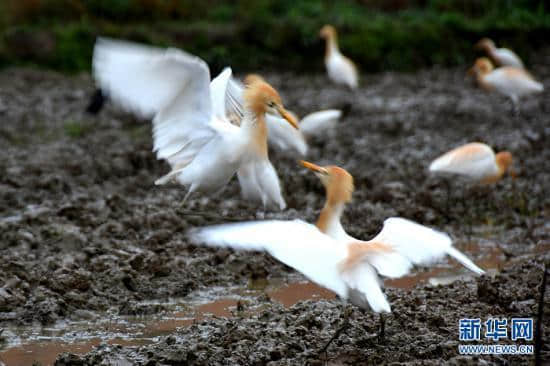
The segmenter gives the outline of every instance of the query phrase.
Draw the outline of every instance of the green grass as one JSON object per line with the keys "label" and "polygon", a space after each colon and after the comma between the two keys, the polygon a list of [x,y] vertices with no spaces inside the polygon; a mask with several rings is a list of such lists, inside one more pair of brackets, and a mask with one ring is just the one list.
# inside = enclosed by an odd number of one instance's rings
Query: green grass
{"label": "green grass", "polygon": [[64,131],[67,136],[73,138],[80,138],[84,136],[90,132],[92,128],[89,124],[87,125],[82,122],[71,121],[67,121],[64,125]]}
{"label": "green grass", "polygon": [[340,47],[366,71],[392,70],[410,70],[436,64],[447,66],[469,63],[475,55],[472,45],[483,36],[493,37],[498,44],[512,48],[528,61],[529,55],[547,43],[550,30],[550,14],[546,13],[543,1],[521,0],[482,0],[412,0],[400,2],[406,5],[392,9],[388,4],[401,3],[378,0],[351,1],[239,0],[230,5],[220,0],[194,2],[190,0],[100,0],[96,1],[76,0],[22,0],[9,7],[4,3],[0,4],[0,65],[31,64],[72,72],[90,69],[94,40],[99,34],[165,46],[176,46],[198,55],[207,61],[215,71],[226,65],[231,65],[239,71],[270,69],[321,70],[324,46],[318,38],[319,28],[326,23],[332,23],[340,30]]}

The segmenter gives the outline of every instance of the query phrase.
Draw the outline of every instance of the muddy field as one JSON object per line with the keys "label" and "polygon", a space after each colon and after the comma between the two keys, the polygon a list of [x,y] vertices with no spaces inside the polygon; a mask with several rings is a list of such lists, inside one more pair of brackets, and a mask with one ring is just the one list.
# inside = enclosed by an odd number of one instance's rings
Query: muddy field
{"label": "muddy field", "polygon": [[[0,72],[0,338],[0,359],[7,365],[51,364],[72,365],[303,364],[419,364],[532,364],[533,356],[459,356],[458,323],[459,318],[536,317],[544,262],[550,263],[550,93],[523,101],[519,118],[512,115],[509,102],[474,88],[462,69],[432,69],[410,74],[388,73],[363,76],[361,89],[355,94],[328,84],[325,75],[266,74],[266,79],[280,90],[286,106],[300,115],[352,102],[351,112],[329,138],[311,141],[307,159],[318,164],[340,164],[355,176],[356,193],[342,220],[351,235],[367,239],[378,232],[385,217],[399,215],[450,233],[456,245],[489,273],[477,279],[451,261],[432,268],[418,268],[413,276],[386,284],[393,313],[386,318],[386,338],[378,342],[378,315],[351,307],[351,325],[324,354],[319,351],[340,325],[346,305],[326,292],[305,283],[305,278],[266,255],[200,248],[188,244],[185,231],[199,225],[260,218],[302,218],[313,222],[323,203],[324,190],[315,176],[296,164],[297,155],[270,151],[284,188],[288,209],[282,212],[268,212],[239,200],[239,186],[234,180],[220,196],[192,196],[184,208],[179,206],[185,192],[177,185],[158,187],[152,183],[169,169],[166,163],[154,159],[149,121],[138,120],[110,105],[96,117],[83,112],[94,87],[88,75],[70,77],[44,71],[11,69]],[[446,184],[440,177],[430,177],[425,170],[431,160],[452,147],[474,140],[486,142],[497,150],[508,149],[514,154],[517,179],[508,177],[491,188],[479,191],[453,180],[450,210],[446,212]],[[550,85],[550,51],[531,70],[549,88]],[[550,330],[550,291],[546,291],[543,339],[547,341]],[[277,297],[286,288],[294,292],[288,302]],[[543,358],[550,363],[550,345],[543,345]],[[145,335],[143,343],[135,335]]]}

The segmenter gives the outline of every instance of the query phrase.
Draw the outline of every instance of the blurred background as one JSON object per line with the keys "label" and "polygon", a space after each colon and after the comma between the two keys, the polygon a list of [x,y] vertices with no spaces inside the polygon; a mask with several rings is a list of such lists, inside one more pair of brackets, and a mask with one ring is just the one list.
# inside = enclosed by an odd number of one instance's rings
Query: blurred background
{"label": "blurred background", "polygon": [[233,1],[211,0],[4,0],[0,2],[0,65],[35,65],[68,72],[89,71],[95,38],[99,35],[128,39],[163,46],[172,46],[184,49],[205,59],[215,71],[226,65],[232,65],[239,72],[255,70],[304,70],[321,71],[324,46],[318,38],[319,28],[326,23],[333,23],[340,32],[340,44],[343,52],[358,63],[363,72],[386,70],[410,70],[433,65],[451,66],[470,63],[474,56],[473,44],[483,36],[493,38],[497,45],[515,50],[526,62],[550,40],[550,2],[530,0],[344,0],[340,1],[286,0],[241,0]]}

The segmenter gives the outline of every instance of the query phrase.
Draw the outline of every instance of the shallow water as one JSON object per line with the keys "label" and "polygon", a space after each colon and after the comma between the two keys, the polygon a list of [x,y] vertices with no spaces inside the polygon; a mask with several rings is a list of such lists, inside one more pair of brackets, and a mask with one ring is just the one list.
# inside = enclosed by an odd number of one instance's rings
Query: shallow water
{"label": "shallow water", "polygon": [[[52,327],[19,327],[7,328],[4,332],[5,341],[4,350],[0,352],[0,358],[6,365],[23,366],[38,362],[42,365],[52,365],[59,354],[65,352],[85,354],[101,343],[128,346],[140,346],[158,341],[159,337],[168,335],[178,328],[188,326],[207,317],[231,317],[238,311],[252,312],[260,310],[255,306],[248,306],[247,303],[254,303],[254,298],[266,294],[271,299],[280,303],[288,308],[301,301],[320,299],[333,299],[337,296],[332,292],[308,281],[300,281],[281,284],[282,279],[275,279],[269,283],[265,282],[255,282],[248,289],[233,288],[229,289],[217,288],[209,293],[197,293],[189,299],[176,299],[163,304],[175,310],[162,315],[129,317],[118,316],[102,317],[100,321],[82,322],[61,322]],[[399,288],[410,290],[420,283],[427,282],[433,285],[446,285],[454,281],[472,279],[473,275],[456,262],[455,263],[433,267],[428,270],[397,279],[388,279],[384,282],[386,287]],[[496,272],[504,263],[502,254],[496,247],[487,258],[481,260],[477,263],[490,273]],[[200,302],[204,298],[216,299],[208,302]],[[470,248],[479,251],[479,247],[473,246]]]}

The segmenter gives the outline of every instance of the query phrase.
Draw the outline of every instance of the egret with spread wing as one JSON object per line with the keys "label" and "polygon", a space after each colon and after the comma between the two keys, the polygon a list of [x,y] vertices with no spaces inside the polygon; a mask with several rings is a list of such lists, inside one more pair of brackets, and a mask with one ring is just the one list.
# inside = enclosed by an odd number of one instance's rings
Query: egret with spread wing
{"label": "egret with spread wing", "polygon": [[[263,80],[256,80],[248,85],[241,96],[235,96],[237,88],[231,78],[231,69],[227,68],[211,84],[209,68],[206,63],[197,57],[176,49],[159,49],[132,43],[101,38],[97,41],[94,51],[93,65],[95,78],[100,87],[107,92],[112,99],[123,107],[145,117],[153,117],[154,150],[158,158],[167,160],[172,168],[171,172],[157,180],[155,184],[162,184],[174,180],[189,188],[184,200],[193,192],[212,192],[221,190],[238,171],[243,194],[246,199],[263,202],[264,207],[275,205],[283,209],[286,205],[281,193],[278,177],[267,156],[267,130],[265,120],[266,113],[282,117],[281,121],[287,122],[297,128],[297,122],[285,109],[277,92]],[[240,127],[230,124],[228,115],[237,115],[241,120]]]}
{"label": "egret with spread wing", "polygon": [[326,203],[315,226],[301,220],[285,221],[277,220],[249,222],[208,227],[195,230],[190,233],[192,240],[214,246],[224,246],[246,250],[264,250],[279,260],[301,272],[311,280],[333,291],[343,299],[348,299],[353,303],[363,308],[370,308],[376,312],[390,312],[391,308],[381,288],[379,275],[394,278],[403,276],[408,273],[415,264],[426,264],[449,255],[477,274],[485,273],[462,253],[453,247],[451,239],[445,234],[402,218],[390,218],[385,221],[382,231],[371,240],[363,241],[348,235],[342,227],[340,220],[345,204],[350,202],[354,188],[352,176],[342,168],[334,166],[321,167],[307,162],[301,162],[304,166],[316,173],[326,188]]}

